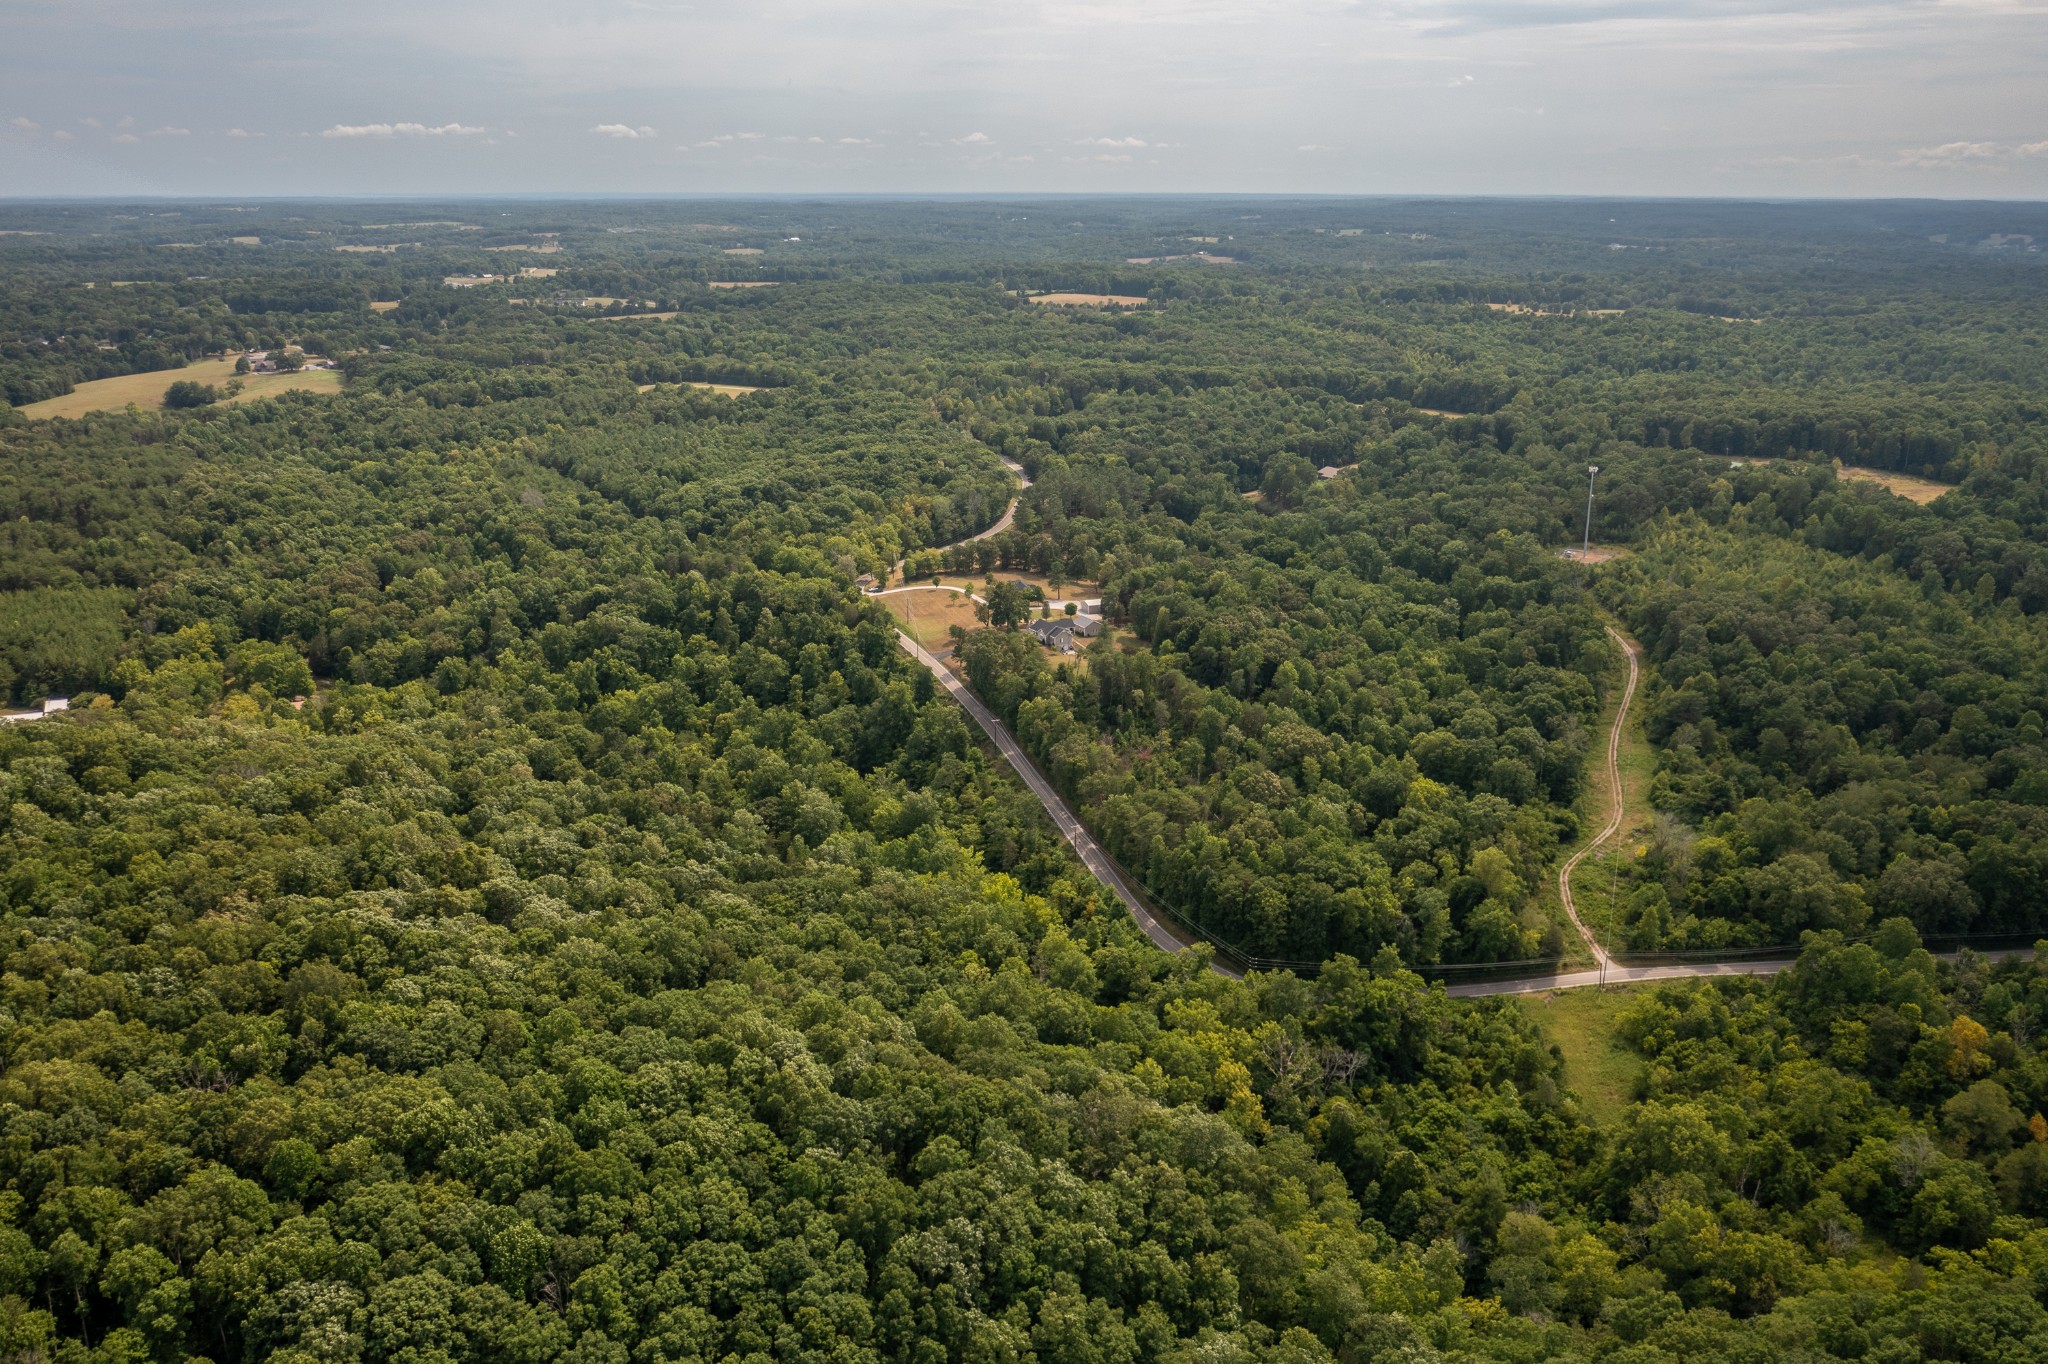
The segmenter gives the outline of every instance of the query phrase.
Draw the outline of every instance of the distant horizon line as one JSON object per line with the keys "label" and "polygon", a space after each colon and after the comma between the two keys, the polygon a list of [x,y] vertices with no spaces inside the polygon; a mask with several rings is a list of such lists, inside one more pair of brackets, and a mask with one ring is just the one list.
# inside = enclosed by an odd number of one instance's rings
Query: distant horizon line
{"label": "distant horizon line", "polygon": [[1597,193],[1240,191],[1222,190],[1179,191],[779,191],[503,191],[452,193],[372,193],[238,194],[214,192],[132,194],[0,194],[0,205],[179,203],[612,202],[791,201],[810,200],[898,202],[1201,200],[1292,202],[1426,201],[1717,204],[1971,204],[2048,206],[2048,196],[1832,195],[1688,195]]}

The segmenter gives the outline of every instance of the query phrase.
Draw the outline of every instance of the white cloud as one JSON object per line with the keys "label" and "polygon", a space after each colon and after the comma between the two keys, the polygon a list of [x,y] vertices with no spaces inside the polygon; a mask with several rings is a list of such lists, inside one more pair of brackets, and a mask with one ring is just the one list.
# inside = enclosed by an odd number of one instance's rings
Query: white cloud
{"label": "white cloud", "polygon": [[2022,145],[2016,148],[2016,155],[2029,157],[2034,156],[2048,155],[2048,141],[2041,141]]}
{"label": "white cloud", "polygon": [[355,125],[338,124],[321,132],[319,136],[323,138],[386,138],[408,136],[476,136],[487,130],[480,126],[467,126],[456,123],[434,126],[413,122]]}
{"label": "white cloud", "polygon": [[1981,166],[2001,158],[2004,151],[1998,143],[1977,141],[1955,141],[1931,147],[1899,150],[1897,158],[1901,165],[1918,168],[1951,168],[1967,166]]}
{"label": "white cloud", "polygon": [[620,139],[633,140],[656,137],[656,131],[651,127],[642,125],[637,127],[620,123],[608,123],[598,125],[590,129],[591,133]]}
{"label": "white cloud", "polygon": [[954,144],[968,146],[988,145],[994,142],[992,138],[979,130],[962,137],[953,139]]}
{"label": "white cloud", "polygon": [[125,116],[117,123],[116,127],[123,130],[132,129],[136,124],[136,120],[131,116]]}
{"label": "white cloud", "polygon": [[224,136],[235,139],[245,139],[266,136],[260,132],[251,132],[236,126],[225,131]]}
{"label": "white cloud", "polygon": [[875,145],[873,139],[850,137],[842,137],[837,140],[840,145],[857,145],[862,146]]}
{"label": "white cloud", "polygon": [[1145,149],[1149,144],[1144,140],[1131,135],[1123,138],[1106,137],[1078,139],[1074,144],[1081,146],[1095,146],[1113,148],[1124,148]]}
{"label": "white cloud", "polygon": [[119,133],[111,139],[114,143],[124,145],[140,145],[142,139],[130,133]]}
{"label": "white cloud", "polygon": [[59,129],[53,135],[54,140],[62,142],[68,142],[74,140],[73,135],[68,131]]}
{"label": "white cloud", "polygon": [[27,132],[32,132],[40,130],[41,124],[25,117],[18,116],[11,120],[11,126]]}
{"label": "white cloud", "polygon": [[190,129],[170,126],[163,126],[150,130],[147,136],[154,137],[181,137],[190,136]]}

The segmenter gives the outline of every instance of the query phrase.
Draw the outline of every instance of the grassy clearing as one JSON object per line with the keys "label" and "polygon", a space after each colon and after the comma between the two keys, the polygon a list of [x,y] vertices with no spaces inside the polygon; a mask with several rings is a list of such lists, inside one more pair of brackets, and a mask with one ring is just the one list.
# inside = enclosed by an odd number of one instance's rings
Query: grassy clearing
{"label": "grassy clearing", "polygon": [[1032,296],[1030,302],[1045,306],[1108,307],[1123,307],[1132,308],[1145,306],[1150,302],[1146,297],[1066,292],[1056,292]]}
{"label": "grassy clearing", "polygon": [[[145,408],[161,407],[165,391],[174,382],[187,381],[223,386],[235,378],[233,359],[206,359],[179,369],[132,374],[78,384],[72,393],[24,406],[18,410],[29,419],[74,418],[98,411],[119,410],[131,404]],[[292,374],[242,376],[245,387],[240,394],[223,402],[245,402],[287,391],[339,392],[343,376],[334,370],[310,370]]]}
{"label": "grassy clearing", "polygon": [[746,289],[774,287],[779,281],[712,281],[707,283],[707,287],[713,289]]}
{"label": "grassy clearing", "polygon": [[322,369],[289,374],[243,376],[245,387],[239,394],[223,400],[223,405],[241,404],[289,391],[333,394],[342,391],[342,376],[339,371]]}
{"label": "grassy clearing", "polygon": [[[1062,579],[1057,592],[1045,574],[1004,570],[993,574],[993,580],[999,582],[1019,582],[1038,588],[1048,599],[1064,601],[1100,598],[1101,594],[1100,583]],[[942,580],[967,582],[975,593],[985,593],[989,580],[983,577],[966,577],[954,574],[942,574]]]}
{"label": "grassy clearing", "polygon": [[656,312],[605,316],[594,319],[601,321],[643,321],[648,320],[663,321],[673,319],[679,315],[679,311],[660,311]]}
{"label": "grassy clearing", "polygon": [[[1620,829],[1597,854],[1580,863],[1571,880],[1579,917],[1602,943],[1612,949],[1616,940],[1613,928],[1614,880],[1624,858],[1632,858],[1644,832],[1654,821],[1646,799],[1656,757],[1641,729],[1641,684],[1617,756],[1626,816]],[[1574,808],[1587,839],[1605,827],[1612,811],[1611,794],[1605,775],[1607,744],[1624,687],[1625,670],[1617,672],[1600,712],[1589,730],[1585,785]],[[1560,926],[1566,940],[1564,963],[1570,967],[1593,966],[1592,955],[1564,911],[1554,872],[1544,878],[1533,903],[1543,921]],[[1560,850],[1560,862],[1582,844]]]}
{"label": "grassy clearing", "polygon": [[1619,1036],[1619,1019],[1634,1000],[1637,987],[1608,987],[1518,996],[1515,1001],[1531,1015],[1547,1042],[1557,1046],[1564,1059],[1566,1083],[1581,1097],[1587,1117],[1603,1126],[1618,1121],[1634,1098],[1637,1084],[1644,1073],[1644,1063]]}
{"label": "grassy clearing", "polygon": [[676,384],[642,384],[637,386],[639,391],[643,393],[666,387],[690,387],[714,392],[726,397],[736,397],[755,392],[764,391],[760,386],[752,386],[692,381],[684,381]]}
{"label": "grassy clearing", "polygon": [[1486,303],[1486,307],[1493,311],[1511,314],[1544,317],[1607,317],[1624,315],[1625,309],[1566,309],[1554,310],[1514,303]]}
{"label": "grassy clearing", "polygon": [[[1625,816],[1615,835],[1593,856],[1580,864],[1572,883],[1580,917],[1610,951],[1621,944],[1620,911],[1627,870],[1642,853],[1655,826],[1655,816],[1649,805],[1648,792],[1655,773],[1656,755],[1642,728],[1641,687],[1637,703],[1623,729],[1618,760]],[[1603,781],[1583,795],[1579,809],[1588,829],[1602,828],[1612,813]],[[1596,761],[1604,762],[1606,735],[1612,724],[1613,710],[1611,703],[1600,720]]]}
{"label": "grassy clearing", "polygon": [[1873,482],[1893,493],[1921,505],[1928,505],[1953,489],[1952,485],[1900,473],[1857,466],[1842,466],[1838,472],[1841,479]]}
{"label": "grassy clearing", "polygon": [[[1862,466],[1837,466],[1837,476],[1839,480],[1872,482],[1899,496],[1904,497],[1920,505],[1926,505],[1938,499],[1956,486],[1908,474]],[[1749,457],[1741,459],[1726,459],[1728,469],[1738,469],[1748,465],[1767,466],[1777,461],[1769,457]]]}
{"label": "grassy clearing", "polygon": [[401,305],[401,301],[392,300],[390,301],[373,301],[368,305],[372,311],[380,314],[387,313],[397,310]]}
{"label": "grassy clearing", "polygon": [[951,648],[951,628],[956,624],[969,631],[982,627],[975,614],[975,603],[965,595],[953,591],[922,590],[902,592],[879,598],[897,619],[905,632],[922,647],[937,655]]}

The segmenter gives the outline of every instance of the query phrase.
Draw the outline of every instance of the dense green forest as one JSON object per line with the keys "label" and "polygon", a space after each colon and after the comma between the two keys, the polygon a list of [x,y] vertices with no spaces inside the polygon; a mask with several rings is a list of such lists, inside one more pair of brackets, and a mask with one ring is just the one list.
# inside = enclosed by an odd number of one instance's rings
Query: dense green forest
{"label": "dense green forest", "polygon": [[[0,688],[17,707],[67,695],[65,713],[0,727],[0,1357],[10,1361],[1259,1361],[2039,1360],[2048,1345],[2048,955],[1944,952],[2048,936],[2048,382],[2038,206],[1206,200],[1173,201],[0,205]],[[1595,769],[1621,672],[1608,623],[1642,641],[1652,829],[1628,858],[1608,946],[1642,953],[1788,946],[1792,970],[1597,995],[1619,1082],[1512,998],[1452,998],[1431,975],[1579,950],[1547,888],[1597,817]],[[1204,946],[1155,950],[896,635],[900,605],[855,584],[1038,577],[1101,597],[1110,632],[1070,657],[1013,628],[963,629],[943,650],[1120,862]],[[96,381],[289,344],[342,365],[342,391],[49,418],[33,406]],[[1838,472],[1846,464],[1953,485],[1923,504]],[[1145,297],[1139,309],[1044,308],[1047,289]],[[1597,464],[1591,536],[1623,557],[1572,564]],[[1221,974],[1211,945],[1301,968]]]}

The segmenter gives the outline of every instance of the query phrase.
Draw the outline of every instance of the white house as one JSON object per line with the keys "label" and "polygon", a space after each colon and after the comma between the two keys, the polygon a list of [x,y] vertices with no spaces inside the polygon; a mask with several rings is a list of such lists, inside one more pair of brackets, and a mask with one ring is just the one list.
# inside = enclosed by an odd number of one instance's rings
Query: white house
{"label": "white house", "polygon": [[39,709],[0,712],[0,724],[24,723],[39,720],[47,716],[68,710],[69,706],[69,697],[49,697],[42,702]]}

